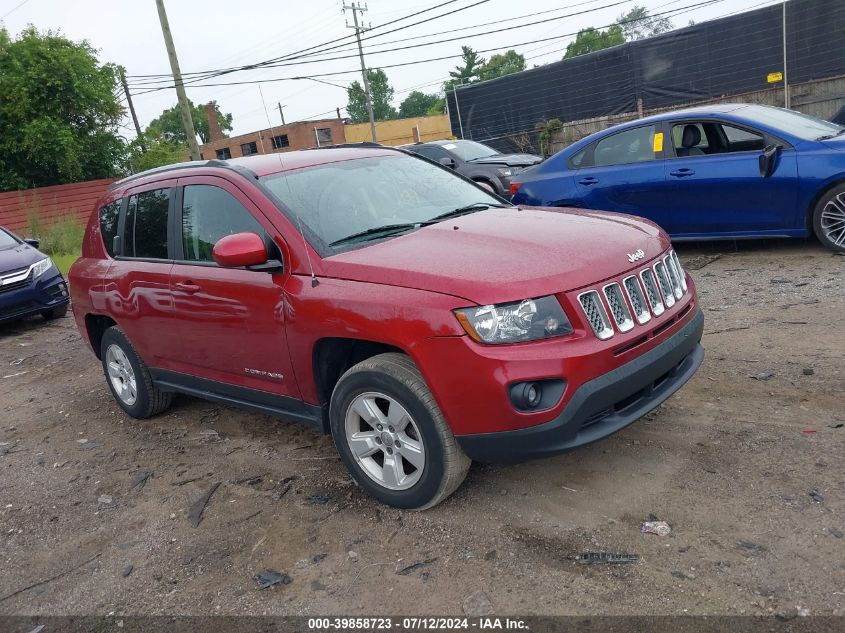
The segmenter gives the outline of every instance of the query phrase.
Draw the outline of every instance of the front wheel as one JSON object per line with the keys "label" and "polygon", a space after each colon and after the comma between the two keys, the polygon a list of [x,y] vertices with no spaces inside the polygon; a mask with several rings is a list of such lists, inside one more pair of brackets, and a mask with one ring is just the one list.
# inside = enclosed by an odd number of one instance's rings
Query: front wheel
{"label": "front wheel", "polygon": [[823,245],[835,252],[845,253],[845,184],[835,187],[826,193],[819,201],[814,211],[813,218],[814,232]]}
{"label": "front wheel", "polygon": [[388,353],[365,360],[351,368],[341,377],[332,394],[330,409],[331,430],[336,447],[347,468],[360,486],[380,501],[395,507],[420,510],[432,507],[450,495],[463,482],[471,462],[460,448],[425,382],[411,359],[402,354]]}

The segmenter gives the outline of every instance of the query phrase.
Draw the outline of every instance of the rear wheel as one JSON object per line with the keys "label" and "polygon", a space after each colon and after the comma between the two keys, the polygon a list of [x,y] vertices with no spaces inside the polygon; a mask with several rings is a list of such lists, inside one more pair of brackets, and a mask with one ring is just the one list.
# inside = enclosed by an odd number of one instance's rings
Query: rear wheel
{"label": "rear wheel", "polygon": [[835,252],[845,253],[845,183],[831,189],[820,199],[814,211],[813,218],[814,232],[823,245]]}
{"label": "rear wheel", "polygon": [[64,305],[58,306],[53,308],[49,310],[43,311],[41,314],[44,319],[49,321],[65,317],[68,311],[68,305],[66,302]]}
{"label": "rear wheel", "polygon": [[461,450],[426,384],[413,362],[404,354],[391,353],[375,356],[354,366],[342,376],[332,394],[330,410],[331,428],[335,444],[346,466],[358,484],[378,500],[395,507],[420,510],[432,507],[450,495],[464,479],[471,462]]}
{"label": "rear wheel", "polygon": [[170,406],[173,398],[172,393],[162,391],[155,387],[148,369],[122,331],[118,327],[114,326],[107,329],[103,335],[101,343],[101,359],[106,380],[114,398],[125,412],[134,418],[143,419],[158,414]]}

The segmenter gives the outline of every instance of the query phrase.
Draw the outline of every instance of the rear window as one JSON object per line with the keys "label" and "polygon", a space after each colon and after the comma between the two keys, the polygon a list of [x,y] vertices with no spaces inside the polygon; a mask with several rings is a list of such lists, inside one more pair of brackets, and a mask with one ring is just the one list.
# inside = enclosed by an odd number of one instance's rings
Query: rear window
{"label": "rear window", "polygon": [[653,145],[655,126],[649,125],[626,130],[607,137],[601,140],[596,144],[594,152],[594,166],[605,166],[634,163],[654,160],[655,154]]}
{"label": "rear window", "polygon": [[114,239],[117,234],[120,206],[120,201],[116,201],[102,206],[99,212],[100,228],[104,245],[107,252],[110,256],[114,256]]}
{"label": "rear window", "polygon": [[130,196],[126,213],[123,255],[128,257],[158,259],[168,259],[167,231],[170,189],[159,189],[144,192]]}

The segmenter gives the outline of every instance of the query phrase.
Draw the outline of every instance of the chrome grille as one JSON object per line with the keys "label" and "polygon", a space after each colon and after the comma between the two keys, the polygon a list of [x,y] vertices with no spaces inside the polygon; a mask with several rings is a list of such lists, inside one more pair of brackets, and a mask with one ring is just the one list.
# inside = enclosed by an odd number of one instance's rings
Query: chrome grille
{"label": "chrome grille", "polygon": [[657,284],[653,272],[649,269],[645,269],[640,274],[647,296],[652,311],[655,316],[660,316],[665,310],[663,302],[657,287]]}
{"label": "chrome grille", "polygon": [[679,275],[681,286],[684,293],[687,291],[688,287],[685,277],[685,274],[680,262],[679,258],[674,250],[671,250],[670,256],[674,262]]}
{"label": "chrome grille", "polygon": [[636,276],[632,275],[624,279],[623,284],[634,312],[634,316],[639,324],[643,324],[649,321],[651,317],[651,313],[648,306],[644,295]]}
{"label": "chrome grille", "polygon": [[634,327],[633,319],[620,287],[618,283],[612,283],[604,286],[603,291],[616,326],[620,332],[624,332],[628,331]]}
{"label": "chrome grille", "polygon": [[609,318],[599,295],[597,291],[592,290],[583,293],[578,296],[578,300],[595,335],[601,340],[605,340],[613,336],[613,330]]}
{"label": "chrome grille", "polygon": [[[27,287],[30,284],[34,277],[34,273],[30,270],[28,274],[24,277],[19,279],[15,278],[13,274],[4,277],[2,285],[0,285],[0,293],[4,293],[9,292]],[[17,279],[13,282],[10,282],[9,279]],[[24,269],[19,272],[23,272],[27,269]]]}
{"label": "chrome grille", "polygon": [[654,266],[654,270],[664,303],[667,309],[672,307],[675,302],[675,298],[665,266],[662,261],[658,261]]}
{"label": "chrome grille", "polygon": [[680,281],[680,276],[676,268],[674,259],[669,254],[662,260],[667,271],[672,288],[676,299],[680,299],[683,296],[683,292]]}

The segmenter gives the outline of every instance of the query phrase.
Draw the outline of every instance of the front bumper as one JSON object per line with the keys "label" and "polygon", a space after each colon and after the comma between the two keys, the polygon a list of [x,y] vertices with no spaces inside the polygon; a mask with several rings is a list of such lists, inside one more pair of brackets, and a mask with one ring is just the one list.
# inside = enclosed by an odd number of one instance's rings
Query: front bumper
{"label": "front bumper", "polygon": [[70,301],[67,285],[59,270],[53,266],[52,268],[23,287],[4,291],[0,288],[0,323],[6,322],[41,313],[66,304]]}
{"label": "front bumper", "polygon": [[532,427],[508,431],[455,436],[463,451],[475,461],[506,463],[553,455],[599,440],[626,427],[665,401],[691,378],[703,360],[704,351],[700,344],[704,320],[702,312],[698,309],[696,314],[675,334],[652,349],[631,361],[581,385],[575,392],[562,412],[549,422]]}

